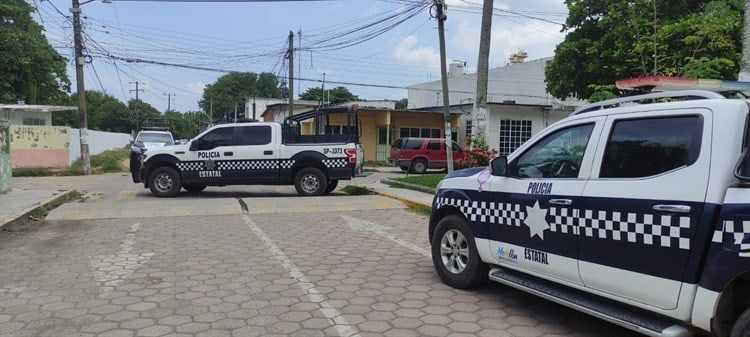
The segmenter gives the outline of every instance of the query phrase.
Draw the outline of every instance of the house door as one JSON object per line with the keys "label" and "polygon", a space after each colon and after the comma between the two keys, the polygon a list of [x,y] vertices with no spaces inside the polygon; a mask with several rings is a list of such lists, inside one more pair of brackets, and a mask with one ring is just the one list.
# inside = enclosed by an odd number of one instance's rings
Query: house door
{"label": "house door", "polygon": [[384,162],[388,160],[388,158],[390,147],[389,136],[387,130],[387,126],[380,126],[377,128],[376,153],[376,161],[380,162]]}

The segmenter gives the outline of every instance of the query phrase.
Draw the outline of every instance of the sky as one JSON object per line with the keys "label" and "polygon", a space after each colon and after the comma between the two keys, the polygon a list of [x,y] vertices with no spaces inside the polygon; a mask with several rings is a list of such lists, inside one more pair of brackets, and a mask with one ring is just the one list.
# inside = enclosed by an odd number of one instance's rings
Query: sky
{"label": "sky", "polygon": [[[317,1],[194,1],[112,0],[108,3],[95,0],[81,5],[83,30],[87,59],[84,74],[86,90],[102,91],[125,102],[135,97],[137,81],[139,99],[150,104],[158,110],[197,111],[204,87],[229,71],[268,72],[287,77],[288,65],[285,56],[290,31],[294,33],[295,56],[294,65],[295,98],[309,88],[322,86],[324,79],[326,88],[344,86],[361,99],[374,100],[407,98],[407,86],[441,79],[437,20],[431,18],[430,0],[339,0]],[[561,30],[568,12],[562,0],[495,1],[489,66],[493,68],[507,64],[510,54],[522,50],[527,51],[530,60],[553,56],[555,47],[565,37]],[[445,28],[447,61],[465,61],[468,72],[476,72],[482,0],[447,0]],[[38,9],[35,18],[44,28],[48,41],[69,61],[68,72],[74,91],[76,87],[74,63],[73,32],[69,0],[27,0]]]}

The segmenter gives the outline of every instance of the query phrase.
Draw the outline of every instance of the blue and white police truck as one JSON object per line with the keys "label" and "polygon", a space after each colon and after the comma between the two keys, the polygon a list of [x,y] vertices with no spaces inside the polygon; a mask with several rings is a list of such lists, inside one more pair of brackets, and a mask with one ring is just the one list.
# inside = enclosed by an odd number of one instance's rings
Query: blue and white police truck
{"label": "blue and white police truck", "polygon": [[747,99],[729,99],[715,92],[692,90],[646,94],[600,102],[586,106],[537,134],[510,155],[493,158],[489,168],[458,170],[446,176],[437,187],[428,228],[434,267],[444,283],[457,288],[472,288],[487,280],[514,287],[650,336],[689,336],[705,334],[736,337],[750,337],[750,111]]}
{"label": "blue and white police truck", "polygon": [[[130,169],[133,181],[142,184],[158,197],[172,197],[178,195],[181,189],[191,192],[201,191],[208,186],[245,185],[294,185],[298,194],[306,196],[327,194],[335,189],[339,180],[352,179],[361,168],[363,154],[359,142],[358,117],[355,109],[343,107],[317,109],[289,117],[283,123],[273,122],[255,122],[219,124],[201,133],[186,143],[149,149],[142,149],[138,160],[132,161]],[[325,130],[333,130],[326,124],[331,114],[345,114],[345,125],[337,127],[340,132],[325,134]],[[322,132],[301,133],[301,126],[308,126]],[[304,124],[308,120],[311,124]]]}

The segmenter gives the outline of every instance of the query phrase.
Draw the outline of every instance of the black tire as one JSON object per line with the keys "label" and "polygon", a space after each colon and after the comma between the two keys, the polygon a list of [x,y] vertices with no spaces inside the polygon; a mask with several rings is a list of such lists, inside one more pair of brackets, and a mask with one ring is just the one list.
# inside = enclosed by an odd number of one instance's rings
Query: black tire
{"label": "black tire", "polygon": [[326,189],[324,194],[326,194],[330,193],[335,190],[338,184],[338,180],[330,180],[332,181],[328,181],[328,185]]}
{"label": "black tire", "polygon": [[412,161],[412,163],[410,167],[410,172],[413,173],[420,174],[424,174],[427,170],[427,161],[423,159],[417,159]]}
{"label": "black tire", "polygon": [[158,197],[172,197],[177,195],[181,188],[181,178],[177,171],[170,167],[163,166],[156,169],[149,175],[149,188],[154,195]]}
{"label": "black tire", "polygon": [[747,308],[738,318],[735,322],[731,331],[730,337],[750,337],[750,308]]}
{"label": "black tire", "polygon": [[313,196],[322,195],[327,190],[328,184],[328,179],[320,169],[313,167],[308,167],[299,171],[295,177],[295,188],[298,194],[305,196]]}
{"label": "black tire", "polygon": [[452,287],[460,289],[468,289],[475,288],[487,282],[488,278],[489,266],[480,259],[472,233],[465,219],[459,215],[453,214],[440,220],[432,237],[431,248],[433,264],[439,276],[444,283]]}
{"label": "black tire", "polygon": [[207,187],[206,185],[196,184],[185,184],[182,188],[189,192],[198,192],[202,191]]}

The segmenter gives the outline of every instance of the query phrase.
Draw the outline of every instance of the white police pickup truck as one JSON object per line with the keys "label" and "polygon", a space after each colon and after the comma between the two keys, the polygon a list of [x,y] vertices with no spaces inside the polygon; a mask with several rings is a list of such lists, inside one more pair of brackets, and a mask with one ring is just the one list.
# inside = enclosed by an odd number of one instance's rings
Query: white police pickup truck
{"label": "white police pickup truck", "polygon": [[509,156],[494,158],[489,168],[458,170],[446,176],[440,183],[434,199],[429,226],[433,262],[439,277],[449,286],[471,289],[487,279],[509,285],[650,336],[691,336],[697,334],[738,337],[750,337],[750,133],[748,101],[728,98],[714,92],[692,90],[642,95],[599,102],[580,109],[567,118],[543,130]]}
{"label": "white police pickup truck", "polygon": [[[181,189],[191,192],[201,191],[208,186],[245,185],[263,184],[268,185],[294,185],[300,195],[321,195],[333,191],[340,180],[353,179],[362,162],[362,154],[358,146],[358,133],[356,112],[349,108],[325,108],[289,117],[284,123],[264,122],[221,124],[207,130],[184,144],[161,147],[142,151],[139,160],[130,164],[134,183],[143,183],[156,197],[172,197],[177,195]],[[347,113],[345,132],[337,134],[318,134],[304,135],[300,134],[299,122],[312,119],[319,122],[326,120],[325,114]]]}

